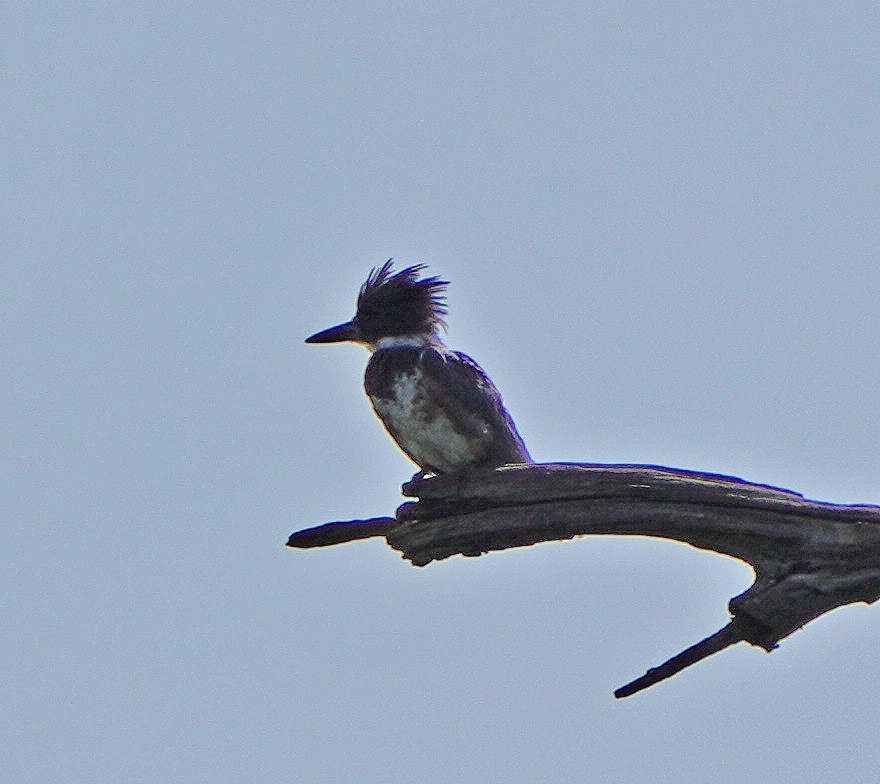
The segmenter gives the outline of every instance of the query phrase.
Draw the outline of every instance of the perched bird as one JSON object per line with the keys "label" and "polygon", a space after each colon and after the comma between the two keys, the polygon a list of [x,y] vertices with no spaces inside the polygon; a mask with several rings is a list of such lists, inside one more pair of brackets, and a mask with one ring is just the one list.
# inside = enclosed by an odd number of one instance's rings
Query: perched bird
{"label": "perched bird", "polygon": [[396,443],[421,468],[419,474],[449,474],[513,463],[528,463],[532,460],[494,384],[474,360],[445,346],[438,333],[446,316],[445,289],[448,283],[435,276],[420,278],[424,265],[415,265],[394,273],[391,260],[372,270],[359,292],[354,319],[307,337],[306,343],[329,343],[351,341],[365,345],[372,353],[365,372],[364,387],[376,413]]}

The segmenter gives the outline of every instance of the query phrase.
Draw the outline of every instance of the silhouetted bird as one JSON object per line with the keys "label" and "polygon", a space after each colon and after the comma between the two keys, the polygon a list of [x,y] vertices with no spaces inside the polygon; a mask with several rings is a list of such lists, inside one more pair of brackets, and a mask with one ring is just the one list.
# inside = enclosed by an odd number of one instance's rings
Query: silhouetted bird
{"label": "silhouetted bird", "polygon": [[329,343],[350,341],[365,345],[372,353],[365,372],[364,388],[377,414],[399,447],[426,473],[446,474],[513,463],[528,463],[532,460],[494,384],[474,360],[445,346],[437,332],[444,326],[446,282],[435,276],[418,279],[425,265],[415,265],[394,273],[390,258],[382,267],[372,270],[359,292],[354,319],[307,337],[306,343]]}

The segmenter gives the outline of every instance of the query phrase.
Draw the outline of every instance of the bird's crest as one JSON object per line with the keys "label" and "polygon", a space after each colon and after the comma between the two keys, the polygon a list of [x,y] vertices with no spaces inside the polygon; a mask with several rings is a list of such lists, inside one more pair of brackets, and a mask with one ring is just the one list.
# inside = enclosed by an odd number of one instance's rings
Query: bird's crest
{"label": "bird's crest", "polygon": [[419,278],[420,273],[427,267],[422,264],[413,265],[395,273],[392,268],[392,259],[388,259],[381,267],[372,269],[358,296],[355,321],[364,338],[371,342],[383,337],[433,332],[446,327],[444,317],[447,312],[445,292],[448,281],[442,280],[437,276]]}

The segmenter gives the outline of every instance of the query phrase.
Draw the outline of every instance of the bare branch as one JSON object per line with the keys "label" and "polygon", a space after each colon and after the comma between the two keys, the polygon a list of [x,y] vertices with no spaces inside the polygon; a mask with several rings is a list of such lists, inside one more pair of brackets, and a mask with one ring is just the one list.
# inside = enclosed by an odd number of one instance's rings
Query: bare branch
{"label": "bare branch", "polygon": [[333,522],[295,532],[288,539],[287,546],[300,549],[307,549],[328,546],[378,536],[385,536],[392,527],[396,525],[396,518],[386,517],[380,517],[361,520]]}
{"label": "bare branch", "polygon": [[748,633],[743,628],[750,622],[745,615],[734,618],[724,627],[714,634],[676,655],[658,667],[650,668],[646,674],[615,690],[614,697],[621,698],[630,696],[674,675],[689,666],[736,643],[747,640]]}
{"label": "bare branch", "polygon": [[872,602],[880,598],[880,507],[839,505],[807,500],[797,493],[724,476],[641,465],[539,464],[507,467],[465,476],[440,476],[414,480],[404,486],[404,494],[419,499],[399,506],[395,517],[330,524],[291,535],[290,546],[319,546],[379,535],[417,567],[458,554],[472,556],[492,551],[591,534],[643,535],[671,539],[747,561],[755,568],[755,584],[728,604],[734,618],[728,626],[615,692],[620,697],[635,693],[736,642],[745,641],[770,651],[785,637],[828,610],[854,602]]}

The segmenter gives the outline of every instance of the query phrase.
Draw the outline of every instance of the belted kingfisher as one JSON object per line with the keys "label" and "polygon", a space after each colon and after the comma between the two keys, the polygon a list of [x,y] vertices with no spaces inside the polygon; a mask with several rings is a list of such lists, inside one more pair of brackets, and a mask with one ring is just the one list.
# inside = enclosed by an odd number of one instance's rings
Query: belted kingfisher
{"label": "belted kingfisher", "polygon": [[379,268],[373,268],[359,292],[354,319],[307,337],[306,343],[329,343],[351,341],[365,345],[372,353],[365,372],[364,387],[376,413],[396,443],[421,469],[418,475],[459,473],[478,468],[490,468],[511,463],[528,463],[532,460],[494,384],[474,360],[445,346],[438,334],[446,316],[445,289],[448,283],[437,276],[418,278],[425,265],[415,265],[394,273],[391,258]]}

